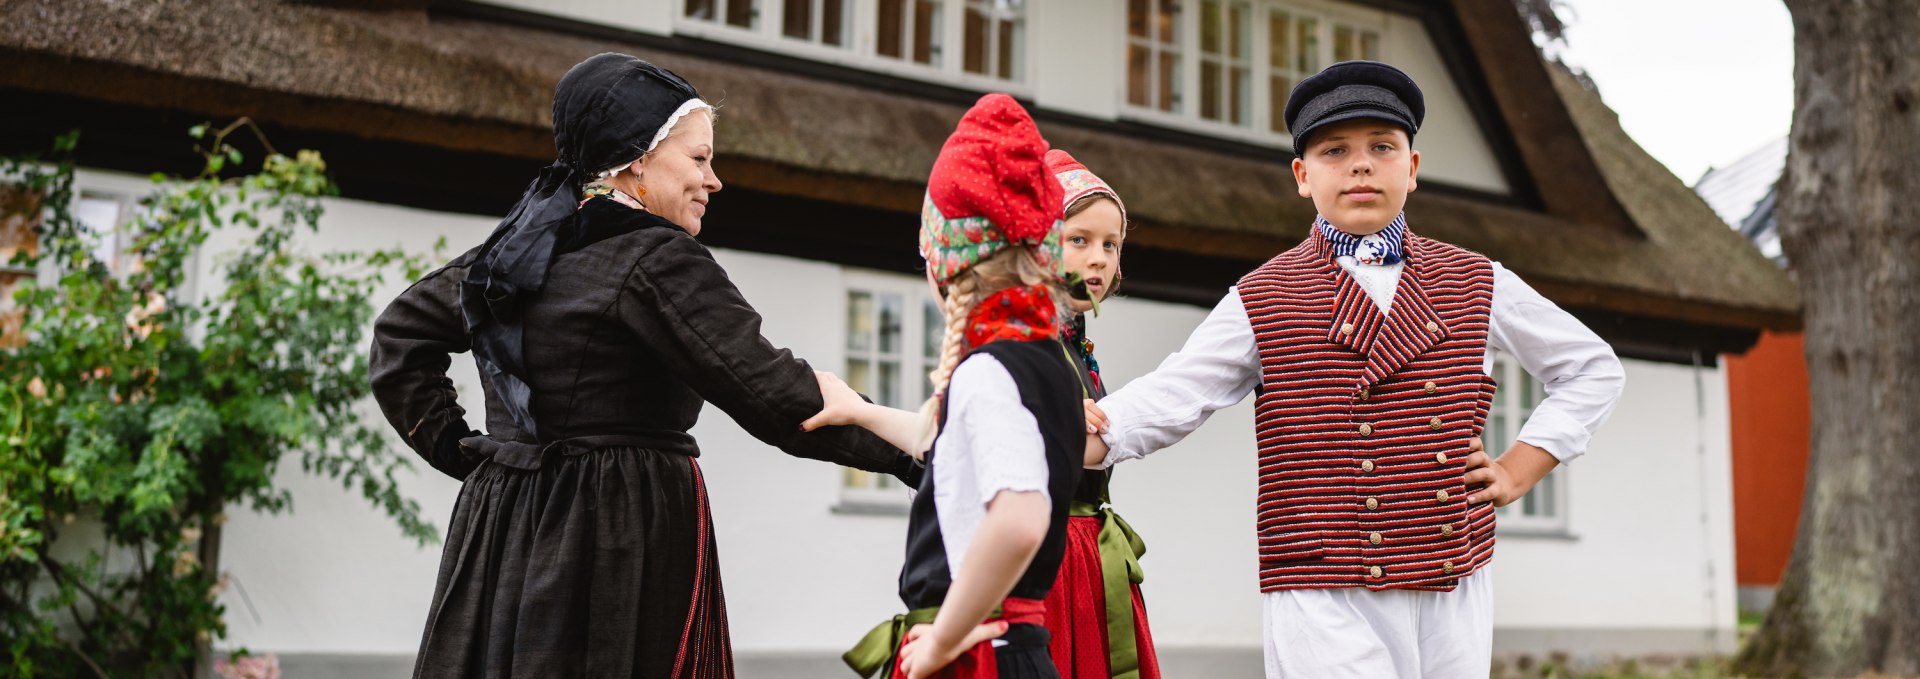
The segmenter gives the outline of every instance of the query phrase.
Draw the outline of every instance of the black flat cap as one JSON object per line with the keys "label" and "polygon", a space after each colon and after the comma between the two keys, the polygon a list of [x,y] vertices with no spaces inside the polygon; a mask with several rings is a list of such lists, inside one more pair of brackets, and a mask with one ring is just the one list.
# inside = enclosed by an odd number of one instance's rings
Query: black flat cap
{"label": "black flat cap", "polygon": [[1315,130],[1334,123],[1356,119],[1371,119],[1384,121],[1404,127],[1410,139],[1417,131],[1424,117],[1424,99],[1420,89],[1410,76],[1394,66],[1374,61],[1355,60],[1336,63],[1316,74],[1302,80],[1293,88],[1284,110],[1284,120],[1292,135],[1296,155],[1304,151],[1306,141]]}

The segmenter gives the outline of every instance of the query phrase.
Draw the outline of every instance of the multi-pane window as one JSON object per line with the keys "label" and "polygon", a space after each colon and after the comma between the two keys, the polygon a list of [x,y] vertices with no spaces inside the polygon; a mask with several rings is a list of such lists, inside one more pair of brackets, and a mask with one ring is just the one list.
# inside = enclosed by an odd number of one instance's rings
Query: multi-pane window
{"label": "multi-pane window", "polygon": [[1247,2],[1222,2],[1218,0],[1200,0],[1200,114],[1203,119],[1245,125],[1250,119],[1250,99],[1251,5]]}
{"label": "multi-pane window", "polygon": [[[1482,440],[1488,453],[1496,457],[1504,453],[1518,438],[1519,432],[1534,409],[1545,397],[1544,389],[1511,358],[1503,354],[1496,357],[1492,376],[1502,387],[1497,390]],[[1550,473],[1520,500],[1498,510],[1501,526],[1545,530],[1566,530],[1565,495],[1565,468],[1560,468]]]}
{"label": "multi-pane window", "polygon": [[965,10],[963,22],[963,70],[968,73],[991,76],[999,79],[1017,81],[1021,80],[1025,61],[1024,32],[1026,0],[965,0]]}
{"label": "multi-pane window", "polygon": [[[1028,80],[1028,17],[1033,0],[678,0],[681,9],[676,31],[704,38],[744,44],[752,47],[911,76],[930,75],[974,87],[981,79],[1017,83]],[[956,45],[960,48],[957,59],[946,54]]]}
{"label": "multi-pane window", "polygon": [[1181,0],[1130,0],[1128,8],[1128,100],[1131,105],[1173,113],[1181,113],[1181,47],[1179,19],[1181,12]]}
{"label": "multi-pane window", "polygon": [[[1134,109],[1169,114],[1202,122],[1258,130],[1258,135],[1287,135],[1283,112],[1291,89],[1300,80],[1337,61],[1357,59],[1381,60],[1384,56],[1384,25],[1351,16],[1310,9],[1299,2],[1271,0],[1129,0],[1127,22],[1127,104]],[[1197,101],[1199,106],[1184,106],[1183,101]]]}
{"label": "multi-pane window", "polygon": [[687,18],[718,23],[745,29],[752,30],[759,26],[759,0],[685,0],[683,15]]}
{"label": "multi-pane window", "polygon": [[941,65],[941,48],[943,3],[939,0],[878,0],[876,30],[876,51],[879,56],[933,66]]}
{"label": "multi-pane window", "polygon": [[782,33],[785,37],[832,46],[842,46],[846,44],[851,24],[850,0],[783,0]]}
{"label": "multi-pane window", "polygon": [[[915,410],[931,395],[931,385],[925,374],[938,363],[945,318],[928,293],[909,281],[898,282],[857,276],[857,282],[847,290],[846,362],[842,377],[853,388],[880,405]],[[905,488],[892,476],[848,468],[842,471],[842,506],[864,510],[904,508],[907,497]]]}
{"label": "multi-pane window", "polygon": [[39,250],[39,238],[35,229],[38,224],[40,197],[15,187],[0,186],[0,348],[20,346],[26,338],[20,331],[25,309],[16,308],[12,293],[20,283],[36,278],[34,268],[14,263],[17,254],[22,257],[38,256]]}
{"label": "multi-pane window", "polygon": [[1327,20],[1308,14],[1276,8],[1269,11],[1268,19],[1269,71],[1270,131],[1287,134],[1283,112],[1291,88],[1301,80],[1332,63],[1357,59],[1381,60],[1381,33],[1377,30],[1359,28],[1342,22]]}

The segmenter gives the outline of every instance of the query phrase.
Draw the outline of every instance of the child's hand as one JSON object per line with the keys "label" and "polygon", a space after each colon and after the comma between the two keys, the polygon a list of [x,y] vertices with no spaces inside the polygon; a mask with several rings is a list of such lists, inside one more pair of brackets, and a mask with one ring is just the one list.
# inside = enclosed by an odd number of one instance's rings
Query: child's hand
{"label": "child's hand", "polygon": [[978,625],[959,643],[950,645],[941,643],[933,633],[933,624],[917,624],[907,632],[896,660],[906,672],[909,679],[919,679],[932,676],[952,662],[962,652],[980,643],[985,643],[1004,634],[1007,629],[1007,622],[991,622]]}
{"label": "child's hand", "polygon": [[823,410],[801,423],[800,427],[802,431],[811,431],[823,426],[848,425],[855,424],[862,409],[869,404],[834,373],[815,371],[824,404]]}
{"label": "child's hand", "polygon": [[1487,461],[1483,451],[1469,455],[1465,481],[1471,491],[1466,498],[1466,503],[1488,502],[1497,507],[1508,505],[1522,497],[1559,462],[1544,449],[1522,442],[1517,442],[1498,460]]}
{"label": "child's hand", "polygon": [[1093,399],[1084,399],[1084,406],[1085,416],[1088,434],[1104,434],[1108,431],[1109,421]]}

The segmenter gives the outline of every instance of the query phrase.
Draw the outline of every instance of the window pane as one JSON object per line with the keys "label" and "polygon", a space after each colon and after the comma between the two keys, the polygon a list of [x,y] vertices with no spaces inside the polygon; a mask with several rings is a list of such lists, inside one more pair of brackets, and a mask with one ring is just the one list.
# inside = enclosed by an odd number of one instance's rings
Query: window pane
{"label": "window pane", "polygon": [[844,9],[845,0],[822,0],[822,42],[829,45],[840,46],[844,44],[844,37],[848,16]]}
{"label": "window pane", "polygon": [[874,332],[873,320],[874,312],[872,294],[865,292],[848,292],[848,312],[847,325],[848,349],[856,351],[869,351],[872,347],[872,336]]}
{"label": "window pane", "polygon": [[1557,499],[1557,492],[1559,484],[1558,477],[1550,472],[1535,488],[1533,494],[1539,495],[1541,515],[1545,517],[1556,518],[1560,517],[1559,505]]}
{"label": "window pane", "polygon": [[1241,67],[1235,67],[1231,69],[1229,85],[1229,102],[1230,122],[1236,125],[1246,125],[1250,116],[1250,74],[1248,69]]}
{"label": "window pane", "polygon": [[1269,65],[1277,69],[1288,69],[1291,63],[1290,36],[1290,22],[1287,14],[1279,12],[1275,12],[1269,15]]}
{"label": "window pane", "polygon": [[710,21],[715,18],[714,9],[714,3],[718,0],[686,0],[684,7],[684,13],[686,17]]}
{"label": "window pane", "polygon": [[988,17],[971,3],[966,8],[963,26],[963,68],[967,73],[987,74],[988,34]]}
{"label": "window pane", "polygon": [[1310,73],[1319,71],[1319,46],[1317,20],[1303,17],[1296,20],[1295,43],[1295,60],[1297,72]]}
{"label": "window pane", "polygon": [[1148,28],[1149,24],[1149,6],[1152,0],[1129,0],[1128,19],[1128,35],[1139,37],[1150,37]]}
{"label": "window pane", "polygon": [[882,56],[898,58],[903,54],[903,38],[905,17],[903,12],[905,0],[878,0],[876,28],[876,52]]}
{"label": "window pane", "polygon": [[913,42],[914,61],[922,64],[935,65],[940,63],[942,28],[942,3],[934,0],[920,0],[915,3]]}
{"label": "window pane", "polygon": [[1000,78],[1008,80],[1018,80],[1024,58],[1023,29],[1023,20],[1017,15],[999,23],[999,34],[997,42],[998,52],[998,74]]}
{"label": "window pane", "polygon": [[884,355],[895,355],[900,352],[901,336],[904,320],[903,315],[904,303],[900,295],[881,295],[880,300],[878,334],[878,351]]}
{"label": "window pane", "polygon": [[1200,99],[1200,114],[1203,119],[1212,120],[1220,120],[1220,89],[1221,69],[1218,63],[1203,60],[1200,67],[1201,86]]}
{"label": "window pane", "polygon": [[946,324],[940,306],[929,300],[923,304],[923,357],[930,360],[938,358],[942,349]]}
{"label": "window pane", "polygon": [[1179,0],[1158,0],[1158,11],[1156,21],[1160,42],[1170,44],[1178,44],[1175,22],[1175,17],[1179,9]]}
{"label": "window pane", "polygon": [[753,29],[757,16],[756,0],[724,0],[727,4],[727,23],[734,26]]}
{"label": "window pane", "polygon": [[1246,19],[1249,12],[1247,5],[1240,3],[1236,3],[1229,8],[1227,33],[1229,38],[1228,54],[1237,59],[1248,59],[1249,55],[1251,38],[1249,33],[1250,29],[1250,22]]}
{"label": "window pane", "polygon": [[87,232],[86,236],[93,246],[93,258],[114,271],[119,271],[121,267],[118,261],[118,228],[121,204],[118,200],[98,197],[81,197],[75,206],[74,215]]}
{"label": "window pane", "polygon": [[1180,85],[1179,72],[1179,57],[1173,52],[1161,52],[1159,56],[1158,93],[1158,108],[1163,111],[1176,112],[1180,110],[1178,91]]}
{"label": "window pane", "polygon": [[847,363],[847,373],[844,380],[854,391],[871,394],[873,389],[871,363],[863,359],[849,359]]}
{"label": "window pane", "polygon": [[1277,75],[1269,77],[1269,100],[1271,113],[1270,128],[1274,133],[1286,133],[1284,109],[1292,85],[1289,78]]}
{"label": "window pane", "polygon": [[1128,104],[1144,107],[1149,105],[1152,61],[1152,50],[1139,44],[1129,44],[1128,49]]}
{"label": "window pane", "polygon": [[873,475],[866,471],[852,468],[843,468],[843,487],[852,489],[867,488]]}
{"label": "window pane", "polygon": [[1218,54],[1221,50],[1221,9],[1218,2],[1207,0],[1203,0],[1200,4],[1200,47],[1202,52],[1208,54]]}
{"label": "window pane", "polygon": [[1353,30],[1349,26],[1336,25],[1334,29],[1334,58],[1336,62],[1352,60],[1355,52],[1354,47],[1355,36]]}
{"label": "window pane", "polygon": [[878,375],[877,388],[874,394],[875,401],[880,404],[891,407],[902,407],[900,400],[901,390],[898,385],[902,375],[898,361],[882,361],[877,363],[878,369]]}
{"label": "window pane", "polygon": [[1377,61],[1381,59],[1380,50],[1380,34],[1373,32],[1362,32],[1361,37],[1360,59],[1373,60]]}
{"label": "window pane", "polygon": [[783,25],[783,36],[805,40],[810,39],[811,4],[810,0],[785,0],[784,4]]}

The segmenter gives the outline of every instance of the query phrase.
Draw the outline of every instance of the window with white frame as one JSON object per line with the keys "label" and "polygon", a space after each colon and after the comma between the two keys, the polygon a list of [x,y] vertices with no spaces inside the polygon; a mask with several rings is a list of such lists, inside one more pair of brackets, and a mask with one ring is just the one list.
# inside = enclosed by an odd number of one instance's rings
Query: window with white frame
{"label": "window with white frame", "polygon": [[726,25],[748,30],[756,30],[759,26],[760,0],[685,0],[683,16],[689,19]]}
{"label": "window with white frame", "polygon": [[1130,0],[1128,11],[1128,103],[1132,106],[1179,114],[1182,110],[1181,83],[1181,32],[1177,21],[1181,8],[1181,0]]}
{"label": "window with white frame", "polygon": [[[931,393],[932,387],[926,375],[938,361],[944,327],[944,317],[923,283],[909,278],[849,273],[846,295],[846,363],[842,376],[852,388],[868,396],[877,404],[910,410],[917,409]],[[848,468],[842,474],[841,510],[894,512],[905,508],[908,501],[907,489],[892,476]]]}
{"label": "window with white frame", "polygon": [[782,33],[784,37],[831,46],[845,46],[850,31],[852,15],[847,11],[852,0],[783,0]]}
{"label": "window with white frame", "polygon": [[[927,77],[962,85],[994,87],[1027,81],[1029,36],[1026,29],[1030,0],[683,0],[676,32],[914,77]],[[946,45],[960,45],[960,59],[944,58]]]}
{"label": "window with white frame", "polygon": [[[1496,456],[1504,453],[1518,438],[1518,434],[1535,407],[1545,398],[1544,388],[1507,355],[1496,355],[1492,377],[1502,386],[1496,392],[1484,433],[1483,441],[1487,451]],[[1563,466],[1550,473],[1520,500],[1497,510],[1502,528],[1517,528],[1547,532],[1561,532],[1567,530],[1565,479],[1567,471]]]}
{"label": "window with white frame", "polygon": [[[1185,119],[1216,130],[1242,129],[1274,143],[1288,143],[1284,114],[1287,97],[1295,83],[1334,62],[1355,59],[1383,60],[1385,24],[1376,14],[1338,10],[1333,4],[1292,0],[1129,0],[1127,30],[1127,105],[1132,111],[1175,121]],[[1184,101],[1199,101],[1198,107],[1183,106]]]}
{"label": "window with white frame", "polygon": [[1251,2],[1222,2],[1218,0],[1200,0],[1200,9],[1200,98],[1199,115],[1203,120],[1224,121],[1236,126],[1246,126],[1251,117],[1250,104]]}
{"label": "window with white frame", "polygon": [[941,66],[942,13],[943,9],[941,0],[878,0],[875,34],[876,55],[882,57],[936,67]]}

